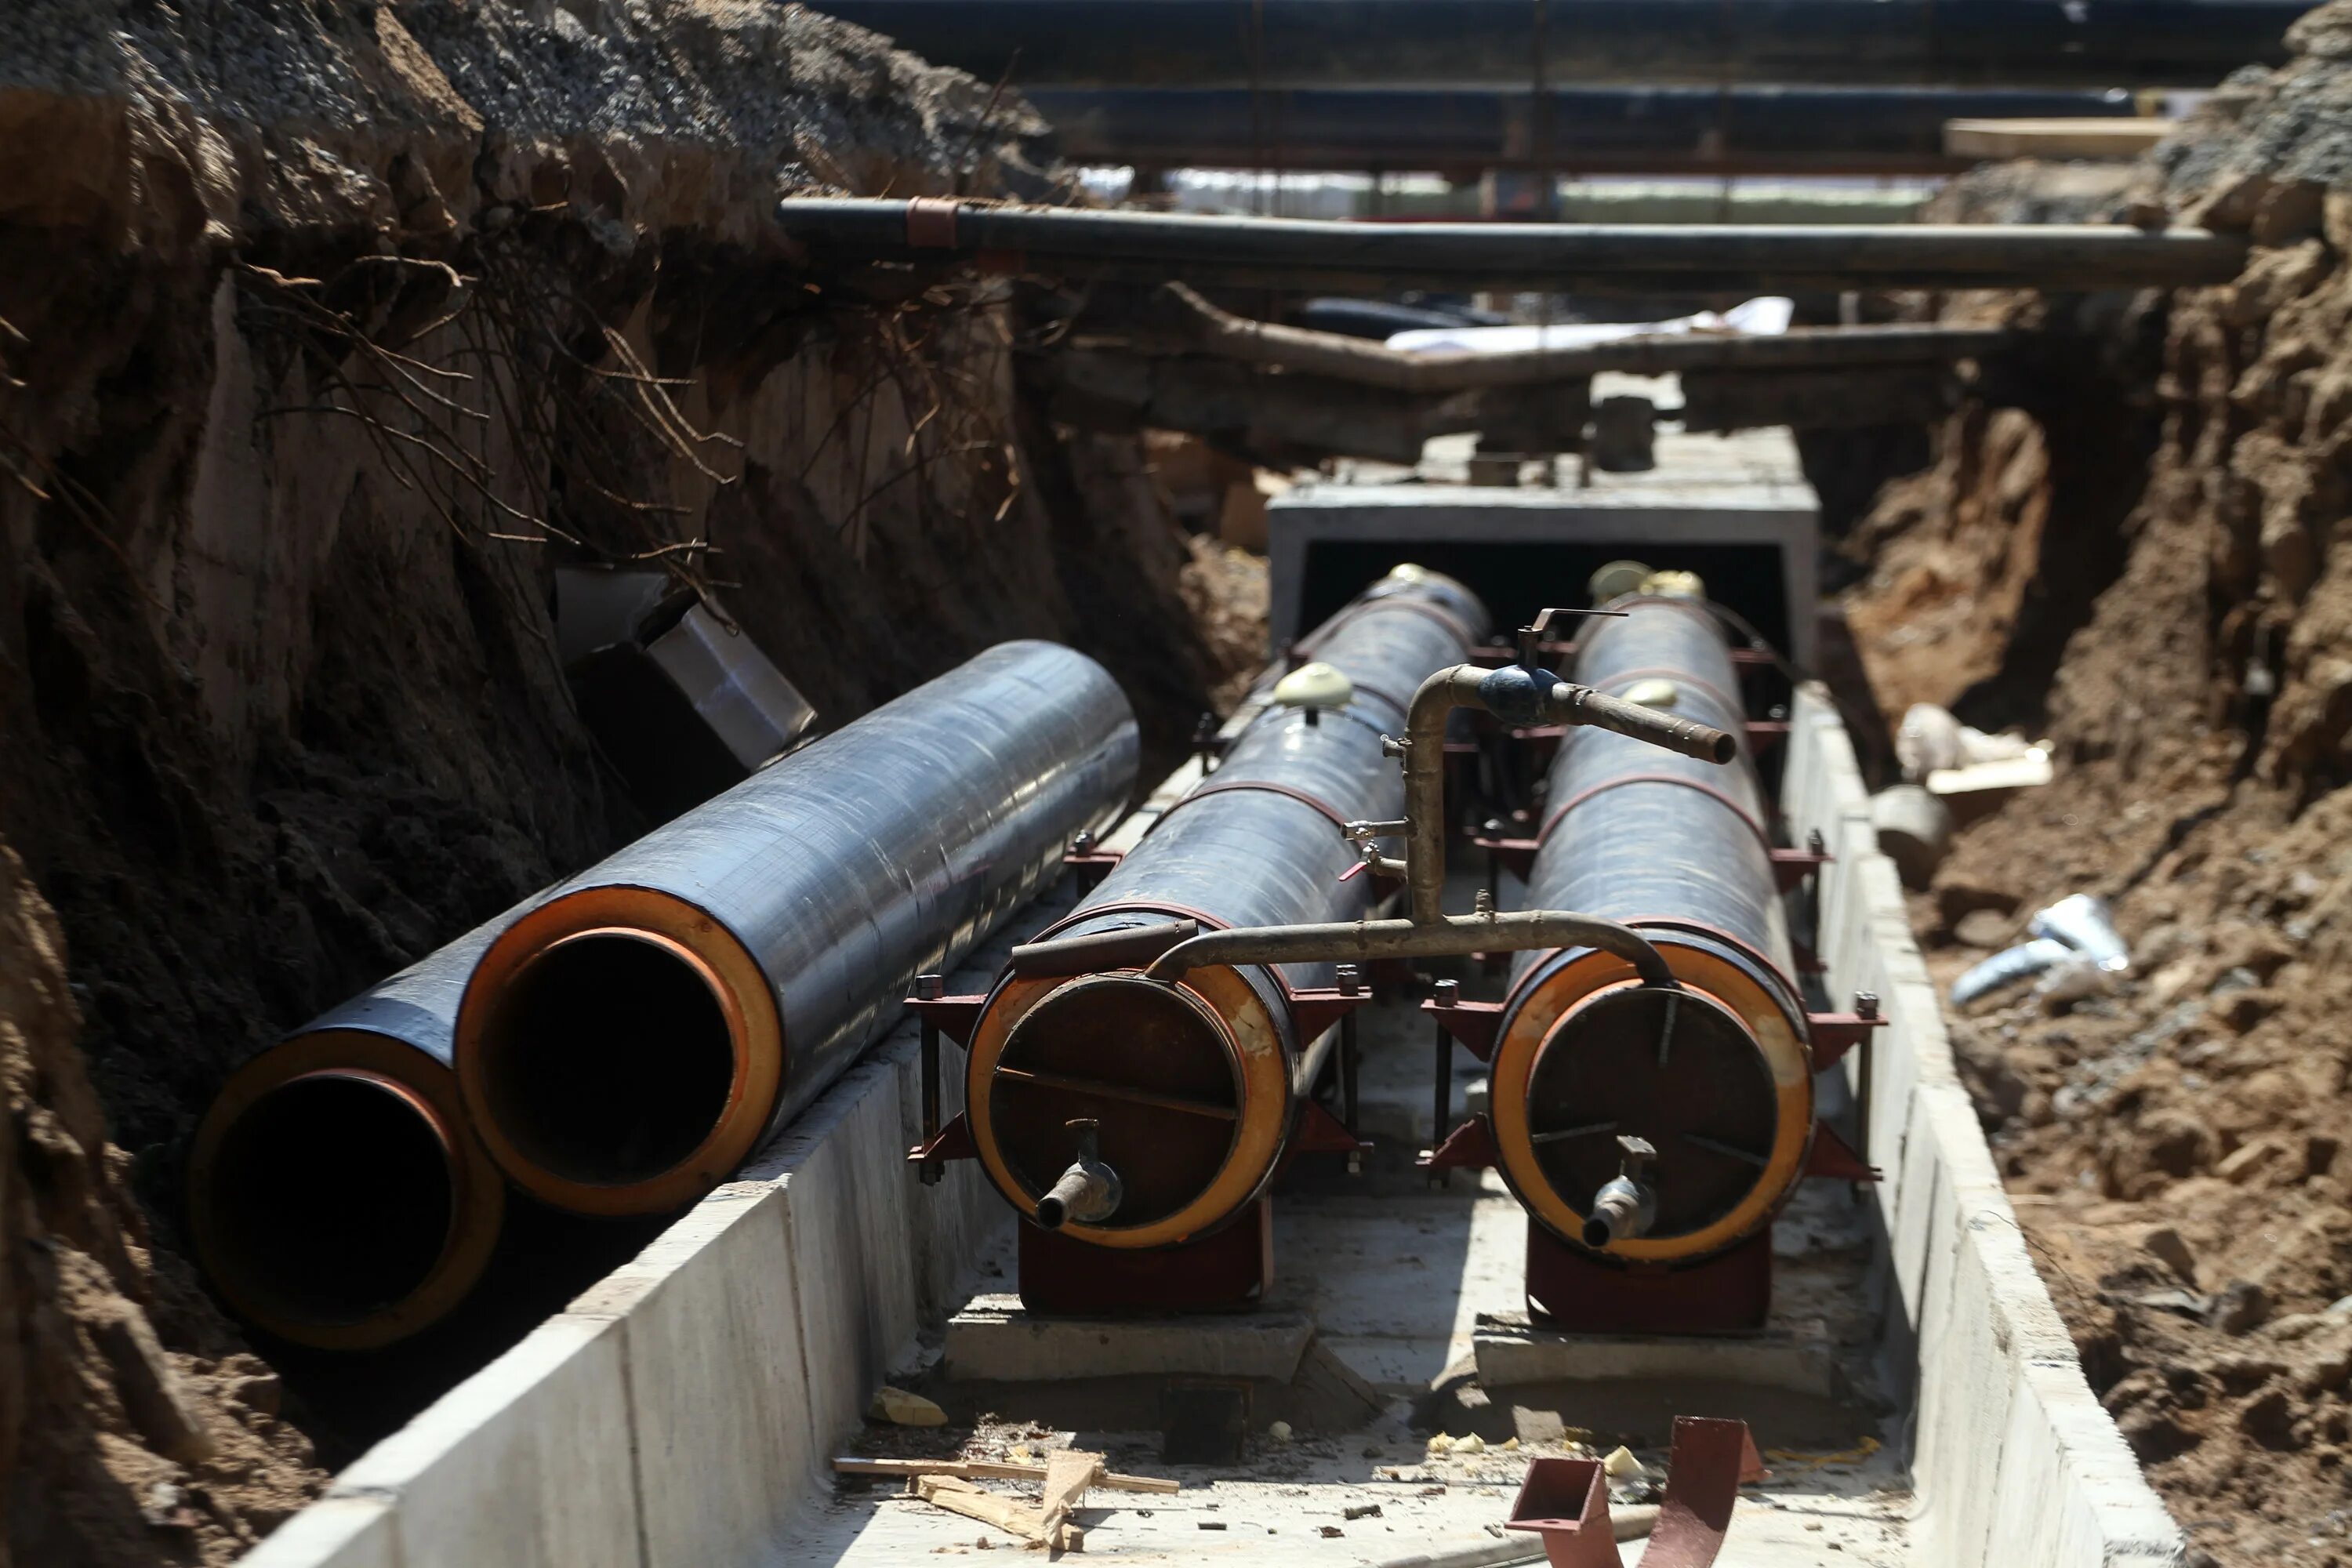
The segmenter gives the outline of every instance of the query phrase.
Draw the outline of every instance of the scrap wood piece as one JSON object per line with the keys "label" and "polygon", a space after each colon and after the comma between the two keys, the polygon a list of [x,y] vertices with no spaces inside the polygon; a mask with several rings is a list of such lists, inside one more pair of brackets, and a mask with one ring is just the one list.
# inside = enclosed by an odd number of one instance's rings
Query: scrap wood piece
{"label": "scrap wood piece", "polygon": [[1023,1541],[1054,1550],[1076,1552],[1083,1550],[1084,1531],[1061,1521],[1048,1522],[1041,1510],[991,1493],[967,1479],[935,1475],[921,1475],[911,1478],[910,1486],[916,1497],[935,1506],[991,1525]]}
{"label": "scrap wood piece", "polygon": [[1049,1454],[1040,1508],[1041,1516],[1048,1528],[1063,1524],[1082,1500],[1090,1485],[1106,1471],[1102,1455],[1076,1450],[1064,1450]]}
{"label": "scrap wood piece", "polygon": [[[832,1461],[835,1471],[846,1475],[908,1477],[928,1475],[973,1479],[1044,1480],[1049,1471],[1046,1466],[992,1460],[875,1458],[845,1456]],[[1105,1471],[1090,1483],[1107,1489],[1157,1494],[1175,1494],[1182,1490],[1179,1480]]]}

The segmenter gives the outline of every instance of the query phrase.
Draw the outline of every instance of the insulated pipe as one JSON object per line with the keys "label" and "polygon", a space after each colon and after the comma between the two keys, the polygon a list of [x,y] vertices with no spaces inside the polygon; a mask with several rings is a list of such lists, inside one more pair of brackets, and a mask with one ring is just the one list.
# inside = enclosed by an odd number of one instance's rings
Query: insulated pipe
{"label": "insulated pipe", "polygon": [[505,1182],[464,1119],[451,1059],[457,1000],[478,958],[518,911],[509,911],[297,1030],[240,1068],[215,1098],[195,1131],[189,1168],[190,1221],[197,1256],[217,1291],[242,1318],[285,1340],[326,1350],[362,1350],[392,1343],[438,1321],[472,1289],[488,1264],[503,1221]]}
{"label": "insulated pipe", "polygon": [[[1313,633],[1301,648],[1346,675],[1353,690],[1342,708],[1315,710],[1264,702],[1208,778],[1170,809],[1072,915],[1000,980],[973,1029],[967,1058],[966,1117],[983,1171],[1012,1205],[1071,1238],[1110,1248],[1144,1249],[1194,1239],[1233,1220],[1270,1182],[1332,1037],[1328,1030],[1307,1038],[1292,1006],[1296,993],[1334,982],[1329,955],[1293,961],[1273,952],[1248,963],[1203,963],[1166,984],[1138,973],[1147,954],[1125,952],[1113,934],[1155,927],[1175,941],[1191,929],[1328,923],[1353,931],[1376,900],[1346,824],[1392,822],[1404,808],[1404,789],[1381,742],[1404,729],[1409,695],[1431,670],[1460,661],[1485,635],[1486,612],[1460,584],[1414,568],[1400,568]],[[1056,1185],[1097,1163],[1118,1180],[1118,1206],[1093,1220],[1064,1202]],[[1074,975],[1056,961],[1066,952],[1127,962]],[[1080,1147],[1071,1127],[1091,1122],[1092,1149]]]}
{"label": "insulated pipe", "polygon": [[1874,174],[1951,173],[1981,161],[1946,153],[1943,130],[1949,120],[2116,118],[2138,113],[2134,96],[2124,90],[2006,90],[1794,86],[1570,88],[1548,94],[1549,138],[1538,136],[1537,100],[1522,84],[1498,88],[1277,89],[1254,92],[1245,88],[1024,88],[1025,99],[1054,125],[1056,148],[1068,162],[1155,168],[1258,168],[1276,163],[1289,170],[1480,172],[1507,169],[1598,174]]}
{"label": "insulated pipe", "polygon": [[1054,644],[1004,643],[761,772],[557,889],[488,945],[466,988],[456,1026],[458,1088],[492,1157],[520,1184],[557,1207],[589,1214],[653,1213],[681,1205],[726,1178],[765,1138],[803,1109],[893,1022],[916,974],[949,967],[1055,876],[1071,838],[1107,823],[1125,804],[1139,763],[1137,726],[1120,689],[1092,659]]}
{"label": "insulated pipe", "polygon": [[[1755,1233],[1784,1203],[1804,1166],[1812,1130],[1811,1054],[1770,851],[1764,791],[1750,756],[1723,767],[1691,762],[1611,732],[1570,730],[1549,773],[1548,814],[1527,888],[1531,903],[1586,910],[1633,928],[1663,955],[1679,984],[1670,992],[1643,983],[1621,958],[1588,946],[1520,954],[1498,1026],[1490,1082],[1490,1121],[1500,1171],[1534,1217],[1570,1245],[1633,1262],[1672,1265],[1699,1261]],[[1726,731],[1741,727],[1738,679],[1722,628],[1700,603],[1685,599],[1616,600],[1625,617],[1597,622],[1580,642],[1576,678],[1605,694],[1629,693]],[[1647,1171],[1625,1167],[1627,1144],[1640,1143]],[[1647,1196],[1656,1206],[1627,1226]]]}
{"label": "insulated pipe", "polygon": [[986,205],[946,199],[790,197],[778,204],[785,236],[826,262],[985,261],[991,268],[1087,276],[1202,279],[1367,279],[1456,289],[1630,287],[1643,289],[1942,288],[2102,289],[2215,284],[2237,277],[2248,254],[2244,237],[2190,228],[2145,230],[2126,226],[1879,225],[1823,226],[1443,223],[1403,225]]}
{"label": "insulated pipe", "polygon": [[[1193,88],[1325,85],[1526,84],[1534,69],[1550,82],[1738,83],[1810,81],[2091,87],[2210,87],[2239,65],[2283,63],[2284,28],[2306,8],[2299,0],[1552,0],[1541,10],[1520,0],[828,0],[828,14],[879,32],[930,61],[1023,88],[1045,84]],[[1267,140],[1279,148],[1281,122],[1268,121]]]}

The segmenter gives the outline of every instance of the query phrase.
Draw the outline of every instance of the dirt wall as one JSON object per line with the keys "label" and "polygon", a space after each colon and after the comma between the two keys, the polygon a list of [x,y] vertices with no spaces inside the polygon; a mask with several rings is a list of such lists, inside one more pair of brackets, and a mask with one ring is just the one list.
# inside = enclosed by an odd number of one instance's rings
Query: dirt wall
{"label": "dirt wall", "polygon": [[[1916,913],[1940,980],[2019,937],[2032,910],[2067,892],[2112,899],[2136,967],[2112,989],[2073,997],[2000,994],[1956,1021],[1953,1040],[2040,1259],[2098,1390],[2190,1537],[2194,1563],[2352,1563],[2352,1159],[2344,1153],[2352,1102],[2352,556],[2347,543],[2352,425],[2352,8],[2337,4],[2296,25],[2297,61],[2277,72],[2242,72],[2136,174],[2118,209],[2248,232],[2256,249],[2236,283],[2178,295],[2158,318],[2161,346],[2142,385],[2154,441],[2110,522],[2097,493],[2065,494],[2050,434],[1994,416],[1947,441],[1945,472],[1885,502],[1915,510],[1888,522],[1877,595],[1885,700],[1956,700],[2016,659],[2001,597],[2023,575],[2073,595],[2075,625],[2038,698],[2010,711],[2057,742],[2058,779],[1966,831]],[[1884,642],[1903,624],[1902,575],[1942,551],[1956,595],[1980,585],[1989,605],[1947,615],[1948,679]],[[2086,526],[2113,573],[2052,570],[2052,531]]]}
{"label": "dirt wall", "polygon": [[770,204],[788,190],[1048,192],[1024,145],[1040,126],[1020,101],[800,8],[699,0],[343,5],[199,0],[172,9],[34,0],[0,13],[0,1043],[11,1117],[0,1129],[0,1479],[16,1560],[56,1564],[223,1561],[262,1534],[320,1476],[301,1415],[215,1312],[177,1255],[178,1165],[190,1121],[229,1067],[283,1030],[643,827],[580,726],[553,655],[548,574],[555,561],[646,558],[711,588],[834,725],[1003,637],[1057,637],[1102,656],[1127,685],[1163,755],[1182,744],[1221,670],[1184,607],[1192,559],[1128,442],[1066,439],[1016,395],[1009,355],[1025,324],[1009,291],[876,303],[803,272],[776,237]]}

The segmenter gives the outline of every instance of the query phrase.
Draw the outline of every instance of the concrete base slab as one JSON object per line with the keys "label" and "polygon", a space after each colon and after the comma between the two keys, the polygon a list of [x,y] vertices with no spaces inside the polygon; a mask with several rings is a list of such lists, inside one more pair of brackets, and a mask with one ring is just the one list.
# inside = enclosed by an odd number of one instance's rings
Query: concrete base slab
{"label": "concrete base slab", "polygon": [[1489,1391],[1542,1384],[1580,1384],[1635,1379],[1719,1383],[1835,1398],[1844,1384],[1833,1345],[1821,1324],[1780,1326],[1752,1335],[1713,1337],[1570,1334],[1534,1324],[1525,1313],[1481,1313],[1474,1331],[1473,1349],[1479,1384]]}
{"label": "concrete base slab", "polygon": [[1181,1375],[1291,1381],[1315,1332],[1305,1312],[1255,1312],[1165,1319],[1062,1319],[1034,1316],[1012,1295],[979,1295],[948,1321],[944,1368],[954,1381],[1045,1383],[1114,1377]]}

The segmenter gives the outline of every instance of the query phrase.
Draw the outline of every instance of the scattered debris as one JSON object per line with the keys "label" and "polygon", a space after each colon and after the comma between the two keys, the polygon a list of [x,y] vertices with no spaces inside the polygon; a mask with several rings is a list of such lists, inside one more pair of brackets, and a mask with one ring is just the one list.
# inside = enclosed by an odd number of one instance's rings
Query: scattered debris
{"label": "scattered debris", "polygon": [[1289,1443],[1293,1436],[1293,1429],[1288,1422],[1277,1420],[1268,1427],[1268,1436],[1276,1443]]}
{"label": "scattered debris", "polygon": [[1014,1501],[986,1490],[974,1481],[957,1477],[930,1475],[915,1477],[910,1483],[911,1494],[935,1506],[991,1525],[1016,1538],[1057,1551],[1082,1551],[1084,1531],[1074,1526],[1057,1521],[1048,1524],[1041,1508]]}
{"label": "scattered debris", "polygon": [[[1049,1466],[990,1460],[872,1458],[844,1457],[832,1461],[835,1472],[846,1475],[903,1477],[943,1475],[962,1479],[1045,1479]],[[1181,1490],[1181,1483],[1173,1479],[1103,1471],[1090,1483],[1107,1489],[1174,1495]]]}
{"label": "scattered debris", "polygon": [[2035,913],[2028,926],[2031,940],[1996,953],[1966,970],[1953,984],[1949,996],[1954,1005],[1962,1006],[2029,978],[2055,970],[2037,991],[2053,1009],[2111,991],[2112,978],[2130,970],[2130,952],[2114,926],[2112,914],[2104,899],[2075,893]]}
{"label": "scattered debris", "polygon": [[1343,1517],[1351,1522],[1365,1518],[1377,1518],[1383,1517],[1381,1505],[1378,1503],[1348,1506],[1343,1510]]}
{"label": "scattered debris", "polygon": [[1621,1446],[1608,1454],[1601,1462],[1603,1471],[1612,1480],[1627,1481],[1643,1479],[1647,1472],[1640,1460],[1626,1447]]}

